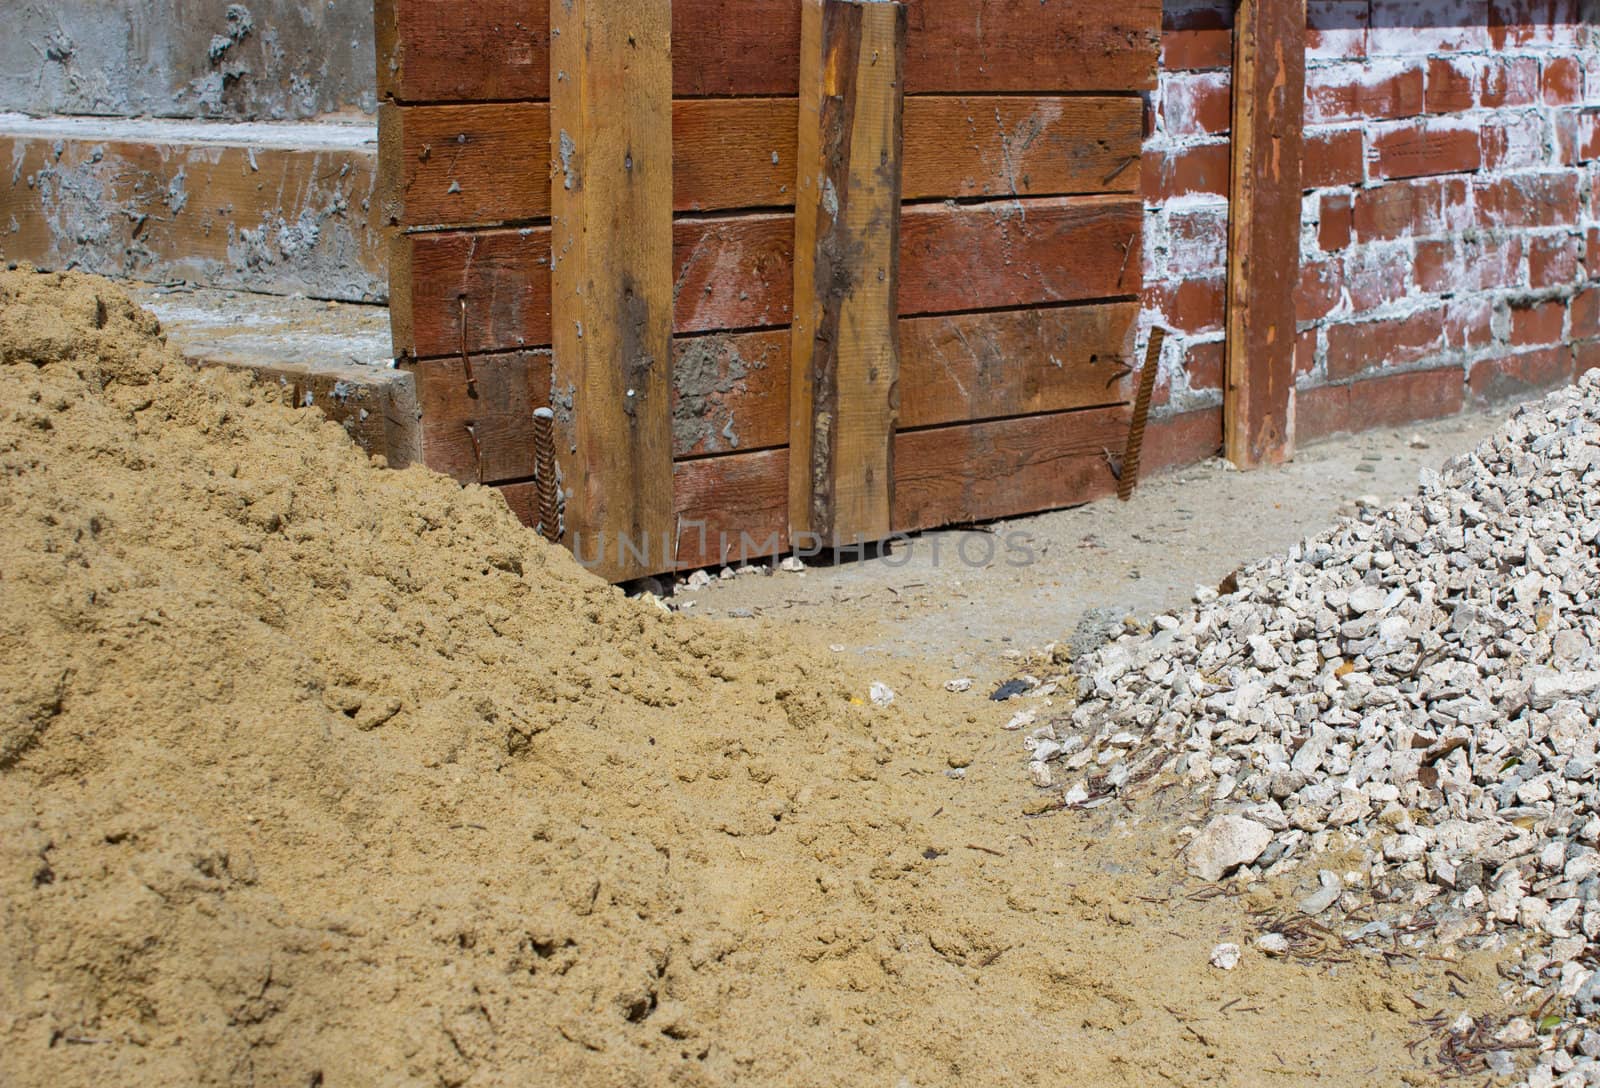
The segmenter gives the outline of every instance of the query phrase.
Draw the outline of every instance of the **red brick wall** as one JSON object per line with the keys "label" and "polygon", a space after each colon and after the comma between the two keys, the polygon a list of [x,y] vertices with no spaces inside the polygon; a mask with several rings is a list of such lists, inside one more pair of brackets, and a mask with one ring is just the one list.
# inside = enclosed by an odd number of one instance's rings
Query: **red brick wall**
{"label": "red brick wall", "polygon": [[[1308,57],[1296,413],[1298,440],[1365,426],[1394,425],[1565,382],[1600,361],[1600,3],[1595,0],[1308,0]],[[1229,164],[1231,0],[1166,0],[1161,86],[1149,99],[1151,134],[1145,146],[1146,323],[1163,323],[1176,334],[1168,341],[1157,402],[1171,432],[1210,443],[1221,399]]]}

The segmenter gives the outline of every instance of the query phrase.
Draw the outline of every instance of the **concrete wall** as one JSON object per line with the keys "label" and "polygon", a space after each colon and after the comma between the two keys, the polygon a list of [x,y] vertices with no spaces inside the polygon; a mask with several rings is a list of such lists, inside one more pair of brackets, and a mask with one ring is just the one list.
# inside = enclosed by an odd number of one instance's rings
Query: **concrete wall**
{"label": "concrete wall", "polygon": [[356,0],[82,0],[6,0],[0,37],[0,112],[252,120],[296,120],[331,114],[371,114],[376,108],[372,4]]}
{"label": "concrete wall", "polygon": [[[1600,4],[1590,0],[1309,0],[1305,178],[1299,312],[1297,419],[1299,438],[1450,413],[1469,400],[1499,398],[1569,380],[1579,370],[1600,366]],[[1146,320],[1176,330],[1162,363],[1163,414],[1216,413],[1224,378],[1223,329],[1229,175],[1231,0],[1167,0],[1161,87],[1149,100],[1154,132],[1146,147]]]}

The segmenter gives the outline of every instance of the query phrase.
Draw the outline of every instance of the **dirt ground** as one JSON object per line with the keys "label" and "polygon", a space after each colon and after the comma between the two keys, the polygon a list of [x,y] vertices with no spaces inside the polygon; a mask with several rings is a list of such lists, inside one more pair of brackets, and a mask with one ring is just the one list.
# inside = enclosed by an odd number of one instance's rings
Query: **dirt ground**
{"label": "dirt ground", "polygon": [[[1505,1010],[1492,963],[1451,950],[1261,956],[1248,940],[1290,905],[1297,888],[1204,886],[1177,871],[1180,826],[1155,796],[1074,816],[1044,812],[989,704],[946,692],[937,595],[916,616],[921,632],[898,657],[830,653],[831,639],[882,644],[886,616],[834,623],[765,630],[663,613],[599,583],[517,524],[495,493],[368,462],[337,427],[259,396],[239,374],[189,369],[120,290],[90,277],[0,273],[0,980],[0,1083],[11,1085],[299,1084],[594,1085],[1202,1085],[1435,1083],[1439,1023]],[[1056,515],[1075,550],[1049,561],[1069,570],[1090,523],[1111,552],[1134,530],[1117,512]],[[1020,645],[1072,625],[1073,593],[1062,588],[1055,621],[1042,601],[1012,636]],[[815,575],[724,586],[707,596],[824,585]],[[1247,947],[1236,971],[1211,967],[1212,946],[1229,939]],[[868,697],[874,680],[898,693],[886,707]]]}
{"label": "dirt ground", "polygon": [[1282,467],[1241,474],[1217,459],[1143,481],[1131,502],[1105,501],[986,526],[921,534],[882,557],[854,560],[795,573],[747,574],[695,590],[679,587],[673,604],[692,613],[762,629],[801,628],[855,656],[902,655],[938,662],[955,674],[987,681],[1014,669],[1006,654],[1055,643],[1069,644],[1083,619],[1113,622],[1126,614],[1141,618],[1187,605],[1198,586],[1215,587],[1227,574],[1258,557],[1282,551],[1366,501],[1388,502],[1415,489],[1420,468],[1437,468],[1450,457],[1468,451],[1497,426],[1510,407],[1501,406],[1396,430],[1379,430],[1310,445]]}

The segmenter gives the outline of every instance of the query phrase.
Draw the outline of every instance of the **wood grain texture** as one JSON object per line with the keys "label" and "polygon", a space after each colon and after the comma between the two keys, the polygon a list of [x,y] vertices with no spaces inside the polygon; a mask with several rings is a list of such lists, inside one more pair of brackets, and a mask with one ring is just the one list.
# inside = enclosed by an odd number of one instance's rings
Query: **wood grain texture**
{"label": "wood grain texture", "polygon": [[1227,355],[1224,406],[1226,456],[1241,469],[1280,463],[1293,455],[1293,411],[1296,328],[1295,293],[1299,269],[1305,65],[1305,0],[1242,0],[1236,15],[1230,233],[1227,308]]}
{"label": "wood grain texture", "polygon": [[[903,197],[908,200],[1134,192],[1139,184],[1142,108],[1137,97],[963,97],[912,98],[905,103]],[[549,139],[548,105],[537,103],[403,107],[386,102],[378,114],[385,165],[380,205],[384,224],[405,229],[520,223],[549,216],[549,180],[529,165],[547,158]],[[675,210],[706,211],[794,205],[797,102],[793,98],[679,100],[673,104]]]}
{"label": "wood grain texture", "polygon": [[[968,205],[918,205],[905,208],[901,218],[899,310],[903,316],[1129,297],[1140,287],[1142,206],[1135,198],[1102,196],[1053,198]],[[548,272],[549,227],[473,231],[446,231],[399,236],[391,263],[396,283],[391,314],[397,353],[429,358],[459,353],[460,298],[469,300],[468,350],[474,353],[546,345],[550,335]],[[685,333],[777,327],[791,323],[794,226],[792,213],[761,213],[741,216],[680,219],[673,226],[675,332]]]}
{"label": "wood grain texture", "polygon": [[[675,466],[672,495],[674,516],[668,535],[649,550],[656,573],[745,562],[782,553],[789,548],[786,493],[787,450],[778,449],[686,461]],[[530,528],[538,522],[538,500],[534,484],[525,480],[499,485],[511,510]],[[616,561],[610,546],[603,556],[587,543],[577,559],[596,572]]]}
{"label": "wood grain texture", "polygon": [[1117,485],[1104,456],[1106,450],[1120,450],[1126,437],[1131,412],[1123,406],[903,432],[896,437],[895,531],[908,532],[945,525],[988,520],[1079,503],[1113,494]]}
{"label": "wood grain texture", "polygon": [[614,545],[596,571],[613,582],[653,572],[647,551],[632,559],[623,547],[628,541],[643,549],[669,531],[673,520],[670,382],[672,313],[671,25],[668,9],[656,0],[551,0],[551,66],[562,78],[553,79],[551,97],[552,220],[551,224],[552,382],[556,445],[565,496],[565,542],[581,556],[585,542]]}
{"label": "wood grain texture", "polygon": [[[1099,0],[910,0],[906,93],[1140,91],[1154,88],[1161,15],[1161,0],[1129,0],[1110,6]],[[514,0],[378,0],[378,62],[381,93],[403,103],[546,99],[549,91],[549,38],[545,11]],[[675,48],[672,82],[677,96],[795,96],[799,84],[800,0],[675,0],[671,6]]]}
{"label": "wood grain texture", "polygon": [[1135,294],[1141,288],[1143,207],[1139,200],[1115,195],[1002,202],[956,207],[922,205],[906,209],[901,220],[901,313],[908,315],[1031,305],[1049,302],[1110,298]]}
{"label": "wood grain texture", "polygon": [[901,373],[899,427],[903,429],[1125,403],[1130,399],[1133,377],[1128,364],[1140,304],[1131,302],[904,319],[900,323]]}
{"label": "wood grain texture", "polygon": [[892,458],[899,370],[897,323],[898,243],[905,8],[898,4],[836,0],[806,0],[803,15],[791,374],[789,515],[791,527],[834,547],[880,540],[891,532],[893,475]]}
{"label": "wood grain texture", "polygon": [[377,159],[371,148],[291,148],[207,143],[149,142],[0,135],[0,156],[9,166],[0,186],[0,258],[52,269],[73,268],[109,276],[158,281],[182,280],[198,285],[363,302],[382,301],[387,295],[383,233],[365,211],[377,190]]}

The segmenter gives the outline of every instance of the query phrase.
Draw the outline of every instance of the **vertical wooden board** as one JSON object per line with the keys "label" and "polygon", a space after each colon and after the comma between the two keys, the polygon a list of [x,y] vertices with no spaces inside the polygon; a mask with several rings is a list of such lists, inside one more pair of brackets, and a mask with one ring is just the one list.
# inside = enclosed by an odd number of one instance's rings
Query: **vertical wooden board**
{"label": "vertical wooden board", "polygon": [[892,459],[898,374],[897,295],[905,9],[901,4],[839,0],[807,0],[803,15],[799,165],[796,189],[795,298],[791,395],[790,513],[792,530],[809,532],[833,547],[882,538],[892,530]]}
{"label": "vertical wooden board", "polygon": [[1299,270],[1305,64],[1305,0],[1241,0],[1235,23],[1234,105],[1227,320],[1227,373],[1224,414],[1226,456],[1241,469],[1282,462],[1293,455],[1294,354],[1297,330],[1294,294]]}
{"label": "vertical wooden board", "polygon": [[672,307],[672,151],[670,6],[655,0],[551,0],[551,174],[552,399],[565,505],[565,542],[580,554],[604,554],[596,571],[613,581],[663,570],[662,542],[670,537],[673,518],[670,382]]}

